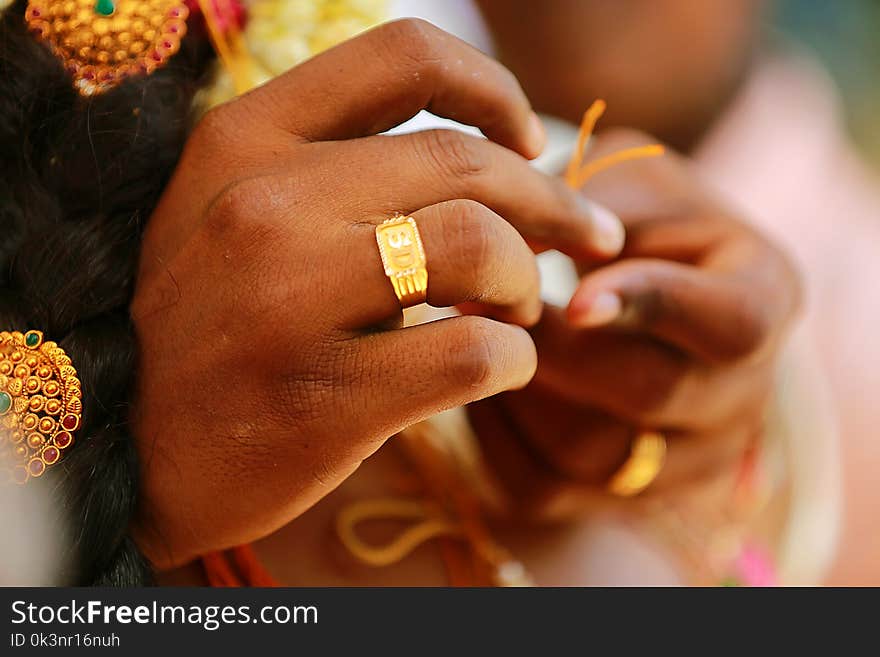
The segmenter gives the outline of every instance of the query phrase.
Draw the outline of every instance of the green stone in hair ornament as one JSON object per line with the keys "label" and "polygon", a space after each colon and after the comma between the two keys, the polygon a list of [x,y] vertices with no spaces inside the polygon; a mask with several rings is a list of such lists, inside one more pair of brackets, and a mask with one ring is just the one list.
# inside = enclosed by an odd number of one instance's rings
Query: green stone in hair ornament
{"label": "green stone in hair ornament", "polygon": [[0,332],[0,459],[3,463],[7,479],[23,484],[30,479],[42,476],[45,471],[60,460],[64,451],[73,444],[75,431],[81,426],[83,405],[80,380],[69,356],[56,343],[44,340],[41,331],[32,330],[25,332]]}
{"label": "green stone in hair ornament", "polygon": [[56,54],[72,77],[74,85],[83,96],[101,93],[112,88],[130,76],[148,75],[165,64],[178,50],[186,31],[186,22],[189,12],[184,0],[29,0],[25,15],[30,31]]}

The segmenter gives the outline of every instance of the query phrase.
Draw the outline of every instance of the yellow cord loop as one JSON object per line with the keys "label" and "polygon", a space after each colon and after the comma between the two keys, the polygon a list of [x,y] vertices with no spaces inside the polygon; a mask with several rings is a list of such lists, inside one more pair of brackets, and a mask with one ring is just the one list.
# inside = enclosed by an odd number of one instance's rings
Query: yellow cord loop
{"label": "yellow cord loop", "polygon": [[[416,500],[396,498],[378,498],[354,502],[342,510],[337,517],[336,528],[338,537],[347,550],[356,558],[365,564],[376,567],[388,566],[400,561],[422,544],[434,538],[445,536],[460,536],[462,532],[459,526],[437,516],[426,503]],[[402,531],[395,539],[383,546],[374,546],[363,541],[357,534],[356,526],[362,522],[390,519],[422,521]]]}

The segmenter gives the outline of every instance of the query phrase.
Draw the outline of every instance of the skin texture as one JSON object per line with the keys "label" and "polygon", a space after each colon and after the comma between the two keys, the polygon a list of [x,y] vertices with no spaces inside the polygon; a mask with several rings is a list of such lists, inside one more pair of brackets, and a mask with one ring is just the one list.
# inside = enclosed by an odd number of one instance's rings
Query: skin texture
{"label": "skin texture", "polygon": [[[609,478],[627,458],[631,441],[641,428],[659,429],[668,436],[667,465],[642,497],[682,495],[734,465],[751,442],[761,435],[763,413],[773,385],[774,356],[800,304],[800,282],[784,255],[698,185],[686,159],[671,152],[662,158],[630,163],[598,175],[584,191],[616,212],[627,226],[627,244],[616,262],[597,268],[581,261],[584,275],[567,309],[547,307],[540,322],[530,330],[538,352],[538,372],[528,387],[473,404],[469,410],[488,457],[518,509],[545,518],[575,515],[613,500],[604,491]],[[596,155],[650,142],[646,136],[615,130],[596,141]],[[607,303],[596,312],[597,304],[610,296],[617,299],[616,314],[609,313]]]}
{"label": "skin texture", "polygon": [[[505,69],[463,43],[420,21],[390,23],[322,55],[240,99],[209,113],[195,131],[148,227],[132,311],[140,347],[138,391],[132,423],[142,464],[143,499],[133,534],[156,568],[166,569],[209,551],[254,540],[286,524],[333,489],[394,432],[436,413],[527,384],[536,369],[535,346],[523,326],[533,325],[541,314],[536,263],[524,237],[590,260],[615,255],[622,245],[623,229],[614,222],[599,223],[578,194],[526,164],[542,147],[543,134],[517,81]],[[413,215],[422,230],[429,266],[429,303],[442,306],[478,302],[488,317],[461,317],[401,330],[401,310],[382,269],[374,234],[375,225],[396,212]],[[394,137],[374,136],[424,109],[480,126],[492,142],[441,130]]]}

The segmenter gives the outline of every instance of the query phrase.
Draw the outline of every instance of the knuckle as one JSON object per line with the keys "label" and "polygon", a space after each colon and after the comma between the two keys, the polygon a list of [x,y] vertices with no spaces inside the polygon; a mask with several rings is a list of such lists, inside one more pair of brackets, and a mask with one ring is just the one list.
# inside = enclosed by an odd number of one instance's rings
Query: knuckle
{"label": "knuckle", "polygon": [[424,133],[424,144],[427,158],[431,164],[445,174],[458,180],[476,177],[484,173],[488,166],[488,160],[480,142],[474,138],[454,130],[434,130]]}
{"label": "knuckle", "polygon": [[515,315],[514,323],[526,326],[534,325],[540,318],[542,306],[538,301],[540,280],[537,263],[532,252],[514,227],[484,205],[472,200],[460,199],[440,204],[441,220],[435,223],[436,238],[428,241],[430,268],[437,284],[429,294],[429,301],[442,306],[468,301],[509,307]]}
{"label": "knuckle", "polygon": [[381,35],[381,40],[386,41],[401,42],[401,45],[412,45],[422,40],[426,40],[426,37],[433,32],[439,32],[439,29],[429,22],[423,19],[415,17],[408,17],[387,22],[375,32]]}
{"label": "knuckle", "polygon": [[272,195],[268,182],[262,178],[251,178],[229,183],[215,198],[207,210],[204,222],[204,228],[211,237],[222,241],[243,238],[249,243],[257,243],[260,239],[264,243],[272,243],[279,238],[282,228],[279,222],[275,221],[272,213],[265,212],[267,194]]}
{"label": "knuckle", "polygon": [[207,211],[204,223],[204,229],[212,236],[221,238],[227,236],[240,225],[243,220],[249,216],[248,209],[250,202],[242,187],[242,183],[234,182],[225,187],[212,202]]}
{"label": "knuckle", "polygon": [[[513,304],[539,296],[540,276],[534,255],[514,227],[487,207],[475,201],[461,199],[445,203],[443,229],[445,245],[441,266],[448,272],[454,272],[457,289],[470,301]],[[521,315],[518,323],[533,325],[540,319],[541,304],[526,304],[519,308]]]}
{"label": "knuckle", "polygon": [[459,330],[453,339],[447,352],[450,358],[450,375],[453,379],[469,387],[478,389],[491,388],[497,384],[501,368],[500,355],[496,346],[497,336],[489,320],[481,317],[471,316],[461,318]]}
{"label": "knuckle", "polygon": [[460,200],[451,202],[448,208],[448,219],[444,224],[444,230],[450,243],[449,259],[456,267],[465,269],[470,281],[476,284],[482,278],[487,275],[492,267],[493,255],[500,240],[507,239],[489,209],[474,201]]}
{"label": "knuckle", "polygon": [[384,44],[391,56],[397,59],[403,58],[403,66],[415,68],[414,72],[420,72],[431,66],[439,59],[441,51],[439,44],[443,34],[441,30],[427,21],[417,18],[406,18],[386,23],[374,33],[379,43]]}
{"label": "knuckle", "polygon": [[270,317],[279,316],[290,318],[290,313],[283,311],[302,289],[306,271],[302,258],[288,258],[291,248],[302,254],[302,245],[292,242],[288,227],[272,212],[266,212],[266,203],[262,200],[267,191],[266,183],[258,178],[229,184],[214,200],[206,212],[199,229],[198,238],[210,254],[217,275],[232,275],[235,284],[229,286],[228,299],[235,304],[236,311],[246,316]]}

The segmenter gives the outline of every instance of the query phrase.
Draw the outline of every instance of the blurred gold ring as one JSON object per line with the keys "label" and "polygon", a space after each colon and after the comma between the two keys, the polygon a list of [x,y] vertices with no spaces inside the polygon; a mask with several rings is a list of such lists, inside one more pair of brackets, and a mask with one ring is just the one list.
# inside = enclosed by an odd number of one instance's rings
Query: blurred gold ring
{"label": "blurred gold ring", "polygon": [[644,491],[657,477],[662,469],[665,462],[667,447],[666,439],[660,432],[645,431],[638,434],[632,443],[630,454],[626,461],[611,478],[608,485],[609,492],[619,497],[632,497]]}
{"label": "blurred gold ring", "polygon": [[411,216],[396,216],[386,220],[376,227],[376,237],[385,273],[390,280],[401,307],[406,308],[426,302],[428,276],[424,249],[416,222]]}

